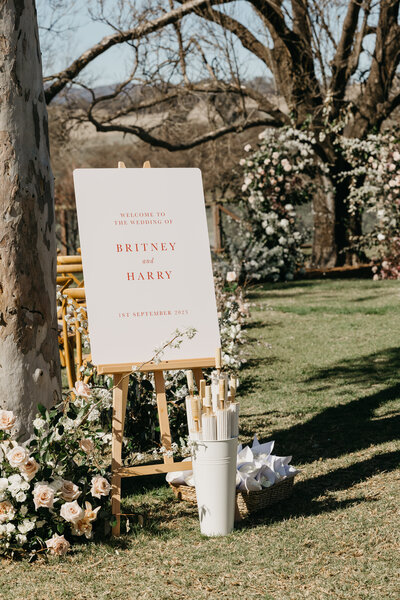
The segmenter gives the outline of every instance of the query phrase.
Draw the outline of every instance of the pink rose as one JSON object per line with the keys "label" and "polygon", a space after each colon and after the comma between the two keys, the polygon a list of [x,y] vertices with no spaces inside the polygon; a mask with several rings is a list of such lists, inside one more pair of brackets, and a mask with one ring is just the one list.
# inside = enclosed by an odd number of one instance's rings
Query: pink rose
{"label": "pink rose", "polygon": [[38,471],[40,467],[39,465],[34,458],[29,458],[27,462],[24,464],[20,466],[20,470],[27,480],[30,481],[32,480]]}
{"label": "pink rose", "polygon": [[16,446],[7,453],[7,458],[11,466],[15,468],[19,468],[26,463],[29,459],[29,454],[26,449],[21,446]]}
{"label": "pink rose", "polygon": [[41,507],[48,508],[52,508],[54,503],[54,489],[45,482],[38,482],[35,486],[33,492],[33,497],[36,510]]}
{"label": "pink rose", "polygon": [[91,394],[91,390],[90,386],[82,381],[76,381],[75,383],[75,387],[73,390],[76,394],[78,396],[89,397]]}
{"label": "pink rose", "polygon": [[62,488],[61,486],[60,490],[60,494],[63,499],[67,502],[71,502],[77,499],[81,493],[77,485],[72,482],[73,481],[63,480]]}
{"label": "pink rose", "polygon": [[97,498],[101,498],[101,496],[107,496],[111,489],[109,482],[103,477],[98,475],[92,478],[92,483],[91,492],[92,496]]}
{"label": "pink rose", "polygon": [[93,441],[89,438],[84,439],[80,440],[79,445],[82,450],[87,454],[92,454],[94,450],[94,445]]}
{"label": "pink rose", "polygon": [[7,431],[11,429],[15,423],[16,419],[16,417],[13,413],[12,411],[4,410],[0,410],[0,430]]}
{"label": "pink rose", "polygon": [[46,541],[46,545],[49,550],[51,554],[59,556],[63,555],[67,553],[70,547],[70,543],[66,540],[64,536],[61,536],[55,533],[50,539]]}
{"label": "pink rose", "polygon": [[4,522],[9,521],[14,518],[16,512],[12,504],[8,501],[2,501],[4,502],[0,502],[0,523]]}
{"label": "pink rose", "polygon": [[76,500],[72,502],[67,502],[63,504],[60,511],[60,515],[67,521],[72,523],[76,523],[84,518],[85,511],[79,506]]}

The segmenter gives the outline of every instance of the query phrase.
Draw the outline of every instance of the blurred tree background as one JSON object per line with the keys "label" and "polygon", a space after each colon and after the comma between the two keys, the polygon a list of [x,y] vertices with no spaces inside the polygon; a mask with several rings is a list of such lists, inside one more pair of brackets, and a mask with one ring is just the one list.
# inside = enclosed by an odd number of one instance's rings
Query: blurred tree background
{"label": "blurred tree background", "polygon": [[[207,199],[231,204],[240,196],[241,170],[238,165],[245,144],[254,144],[265,127],[306,129],[316,137],[315,153],[326,167],[325,178],[303,212],[312,229],[312,265],[323,268],[345,264],[356,264],[365,258],[351,241],[362,233],[364,209],[350,210],[349,196],[354,182],[352,168],[336,139],[340,136],[355,140],[392,128],[397,121],[400,102],[399,70],[400,48],[399,0],[290,0],[202,1],[149,0],[137,3],[126,0],[91,0],[84,7],[73,1],[43,0],[38,4],[44,58],[46,98],[49,106],[53,169],[56,177],[56,199],[60,224],[59,243],[70,251],[76,243],[71,172],[74,167],[112,167],[121,159],[129,166],[140,166],[144,159],[150,159],[153,166],[195,166],[202,169]],[[333,191],[327,194],[327,181]]]}

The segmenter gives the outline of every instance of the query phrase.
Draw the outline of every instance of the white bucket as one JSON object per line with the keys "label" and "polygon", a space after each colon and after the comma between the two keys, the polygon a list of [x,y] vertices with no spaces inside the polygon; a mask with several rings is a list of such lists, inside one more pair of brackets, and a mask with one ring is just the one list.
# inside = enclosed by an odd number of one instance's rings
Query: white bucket
{"label": "white bucket", "polygon": [[194,443],[192,451],[193,461],[193,469],[199,515],[201,533],[207,536],[221,536],[229,534],[233,530],[234,524],[236,491],[237,437],[228,440],[214,441],[199,441]]}

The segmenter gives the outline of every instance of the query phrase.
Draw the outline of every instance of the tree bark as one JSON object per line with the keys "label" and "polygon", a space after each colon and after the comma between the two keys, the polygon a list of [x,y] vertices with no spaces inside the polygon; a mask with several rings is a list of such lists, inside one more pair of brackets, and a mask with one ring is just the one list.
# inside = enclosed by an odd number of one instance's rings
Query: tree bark
{"label": "tree bark", "polygon": [[0,408],[12,409],[17,416],[17,426],[23,436],[29,434],[38,403],[50,406],[60,398],[60,377],[58,347],[55,285],[56,277],[56,254],[53,181],[49,158],[48,126],[42,79],[41,59],[34,0],[0,0],[0,263]]}
{"label": "tree bark", "polygon": [[318,192],[313,195],[313,244],[312,251],[311,266],[318,268],[330,268],[336,266],[337,258],[337,248],[335,234],[335,196],[334,189],[326,176],[322,176],[321,186],[318,186]]}

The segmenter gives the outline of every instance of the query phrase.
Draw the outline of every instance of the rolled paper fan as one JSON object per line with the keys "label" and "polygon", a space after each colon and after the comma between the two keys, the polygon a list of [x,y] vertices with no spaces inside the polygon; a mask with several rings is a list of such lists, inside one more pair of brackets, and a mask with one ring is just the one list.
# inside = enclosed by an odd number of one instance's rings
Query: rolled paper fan
{"label": "rolled paper fan", "polygon": [[191,487],[195,487],[195,484],[193,471],[190,471],[186,472],[186,477],[185,475],[184,481],[186,485]]}
{"label": "rolled paper fan", "polygon": [[266,457],[270,455],[274,447],[275,442],[274,441],[270,441],[262,444],[260,444],[256,435],[255,434],[254,438],[251,450],[252,450],[254,456],[258,456],[257,457],[261,455]]}
{"label": "rolled paper fan", "polygon": [[252,451],[247,445],[246,447],[241,449],[238,453],[237,460],[237,465],[239,469],[242,464],[248,463],[252,463],[254,459],[254,457]]}
{"label": "rolled paper fan", "polygon": [[291,460],[293,456],[284,457],[274,456],[269,457],[274,459],[273,465],[273,469],[277,476],[277,479],[281,479],[285,477],[286,477],[286,472],[285,468]]}
{"label": "rolled paper fan", "polygon": [[286,465],[285,467],[286,477],[293,477],[299,473],[300,473],[300,471],[291,465]]}
{"label": "rolled paper fan", "polygon": [[[166,477],[166,481],[171,484],[175,486],[181,485],[185,485],[186,483],[185,479],[189,476],[188,475],[194,473],[191,471],[178,471],[176,472],[171,472],[167,473]],[[186,462],[191,460],[190,456],[189,458],[185,458],[182,462]]]}
{"label": "rolled paper fan", "polygon": [[260,469],[258,473],[256,478],[260,483],[263,488],[265,488],[269,487],[275,483],[276,481],[276,476],[274,472],[267,466],[266,465]]}
{"label": "rolled paper fan", "polygon": [[240,482],[238,486],[239,490],[250,492],[251,491],[258,491],[262,489],[262,484],[253,477],[248,474],[238,471],[237,473],[240,478]]}

